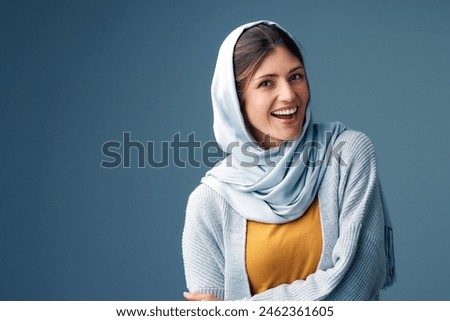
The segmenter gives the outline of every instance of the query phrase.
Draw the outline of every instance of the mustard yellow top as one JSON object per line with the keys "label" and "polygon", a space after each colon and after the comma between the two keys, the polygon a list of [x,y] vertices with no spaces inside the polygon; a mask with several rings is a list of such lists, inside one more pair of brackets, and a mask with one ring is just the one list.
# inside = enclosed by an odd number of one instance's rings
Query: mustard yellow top
{"label": "mustard yellow top", "polygon": [[252,221],[247,221],[246,256],[246,267],[252,294],[257,294],[281,284],[287,283],[291,283],[296,280],[300,279],[304,280],[309,275],[316,271],[322,252],[322,233],[318,197],[314,201],[310,206],[306,213],[296,220],[283,224],[269,224]]}

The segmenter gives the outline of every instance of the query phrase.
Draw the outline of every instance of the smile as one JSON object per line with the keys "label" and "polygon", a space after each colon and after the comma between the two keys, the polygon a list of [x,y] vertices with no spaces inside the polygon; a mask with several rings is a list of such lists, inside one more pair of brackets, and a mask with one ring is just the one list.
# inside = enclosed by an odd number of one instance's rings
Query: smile
{"label": "smile", "polygon": [[271,115],[278,118],[285,119],[287,118],[288,119],[292,118],[296,113],[298,110],[298,106],[294,106],[296,107],[286,109],[282,109],[271,112]]}

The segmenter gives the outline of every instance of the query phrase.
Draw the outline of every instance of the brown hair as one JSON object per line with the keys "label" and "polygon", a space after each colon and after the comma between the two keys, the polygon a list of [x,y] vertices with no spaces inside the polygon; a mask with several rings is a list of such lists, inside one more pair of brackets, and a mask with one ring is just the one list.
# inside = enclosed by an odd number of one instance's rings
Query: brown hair
{"label": "brown hair", "polygon": [[299,48],[295,42],[286,32],[275,25],[269,25],[261,23],[246,30],[242,33],[235,46],[233,58],[235,79],[236,83],[236,88],[241,106],[243,107],[244,100],[243,93],[249,81],[256,71],[265,56],[277,47],[281,45],[287,48],[292,54],[298,58],[303,66],[303,58]]}

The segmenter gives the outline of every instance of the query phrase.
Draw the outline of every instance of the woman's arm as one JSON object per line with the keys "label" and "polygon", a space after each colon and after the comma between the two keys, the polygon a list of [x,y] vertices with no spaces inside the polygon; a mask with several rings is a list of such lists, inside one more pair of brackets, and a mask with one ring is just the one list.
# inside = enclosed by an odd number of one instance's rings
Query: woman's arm
{"label": "woman's arm", "polygon": [[189,198],[186,213],[186,217],[182,241],[183,258],[187,285],[190,295],[184,295],[187,300],[208,300],[217,298],[223,300],[224,296],[224,269],[223,240],[222,221],[212,218],[221,209],[212,201],[207,189],[200,187],[193,191]]}

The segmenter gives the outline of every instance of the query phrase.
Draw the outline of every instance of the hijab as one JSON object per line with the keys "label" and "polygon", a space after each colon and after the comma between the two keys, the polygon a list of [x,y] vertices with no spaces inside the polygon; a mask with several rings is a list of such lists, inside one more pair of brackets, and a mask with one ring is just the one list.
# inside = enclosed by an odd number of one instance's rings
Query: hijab
{"label": "hijab", "polygon": [[264,150],[253,138],[246,127],[239,102],[235,81],[233,62],[234,48],[241,34],[247,29],[261,23],[277,26],[294,39],[290,34],[276,23],[262,20],[242,25],[231,32],[221,45],[213,77],[211,89],[214,122],[213,127],[216,140],[221,148],[230,155],[206,173],[201,181],[223,196],[236,211],[246,219],[267,223],[286,223],[302,216],[314,200],[330,159],[331,149],[337,137],[346,128],[341,123],[313,124],[310,107],[306,107],[305,118],[301,134],[294,140],[286,141],[276,147]]}

